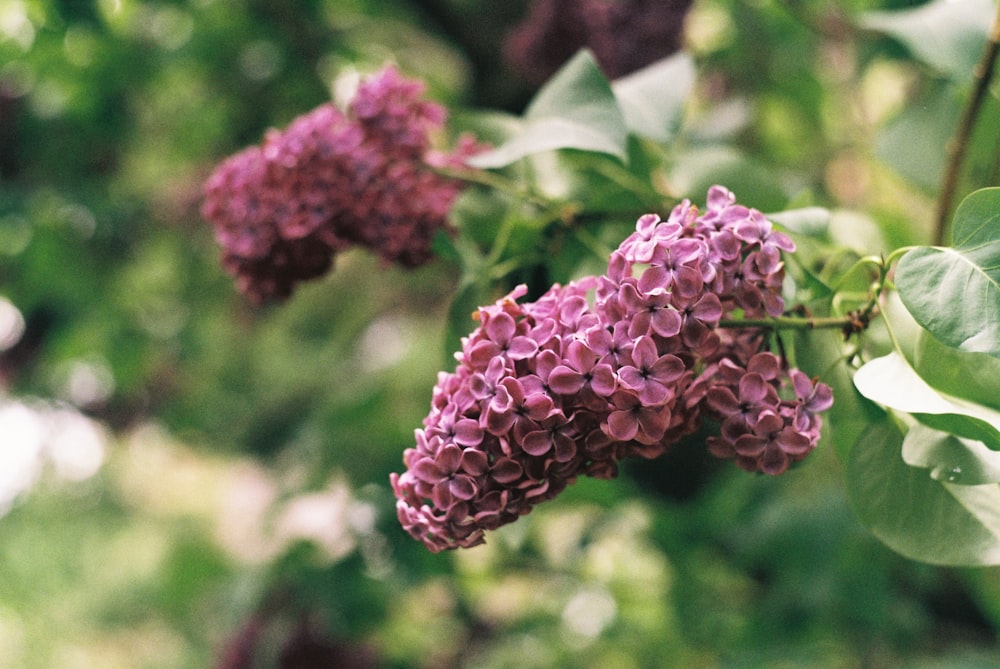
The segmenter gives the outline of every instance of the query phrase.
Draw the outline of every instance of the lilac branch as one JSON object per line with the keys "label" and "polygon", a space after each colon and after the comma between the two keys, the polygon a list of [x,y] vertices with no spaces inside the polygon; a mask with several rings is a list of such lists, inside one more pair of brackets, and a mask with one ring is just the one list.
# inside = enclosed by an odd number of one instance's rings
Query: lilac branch
{"label": "lilac branch", "polygon": [[952,207],[963,161],[968,148],[977,117],[993,76],[995,63],[1000,44],[1000,6],[993,19],[986,45],[980,60],[974,70],[975,87],[964,111],[955,135],[948,147],[948,163],[941,187],[935,221],[933,244],[939,246],[943,245],[947,223]]}

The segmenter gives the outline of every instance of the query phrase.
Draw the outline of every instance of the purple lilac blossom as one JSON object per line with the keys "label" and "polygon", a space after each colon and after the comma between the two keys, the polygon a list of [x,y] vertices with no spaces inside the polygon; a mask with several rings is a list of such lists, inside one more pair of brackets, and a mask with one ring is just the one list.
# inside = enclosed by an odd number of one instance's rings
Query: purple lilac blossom
{"label": "purple lilac blossom", "polygon": [[656,458],[699,427],[703,416],[720,422],[720,432],[706,443],[710,452],[750,471],[778,475],[815,448],[820,435],[820,416],[833,402],[831,388],[787,367],[781,358],[765,350],[766,332],[759,328],[719,327],[723,319],[775,317],[783,312],[781,252],[791,252],[795,246],[757,211],[738,204],[730,191],[718,186],[711,188],[703,213],[685,200],[664,220],[651,213],[638,218],[636,229],[610,256],[606,274],[552,288],[535,303],[518,303],[528,289],[522,285],[495,304],[478,310],[479,327],[464,340],[455,372],[439,374],[430,413],[416,434],[416,447],[404,452],[405,472],[391,476],[402,526],[434,552],[483,543],[484,533],[529,512],[536,503],[553,498],[580,475],[613,478],[623,457]]}
{"label": "purple lilac blossom", "polygon": [[[800,371],[784,369],[781,360],[770,352],[760,352],[753,356],[744,367],[727,358],[730,368],[718,375],[706,394],[706,411],[722,421],[720,435],[708,437],[707,446],[710,452],[719,457],[733,459],[738,466],[749,471],[758,471],[773,475],[781,474],[794,462],[802,459],[815,447],[820,435],[821,420],[817,414],[832,406],[832,393],[827,385],[813,381]],[[795,387],[792,399],[783,399],[781,391],[789,386]]]}
{"label": "purple lilac blossom", "polygon": [[[416,446],[403,453],[407,471],[391,476],[399,518],[404,527],[433,551],[478,545],[484,541],[484,531],[515,520],[541,501],[554,497],[579,475],[599,470],[601,458],[610,462],[614,454],[603,449],[592,453],[586,444],[591,432],[601,429],[598,422],[577,415],[591,411],[580,403],[583,382],[554,380],[556,361],[585,368],[590,363],[569,352],[570,345],[578,350],[580,342],[574,338],[580,320],[574,316],[593,281],[587,280],[564,287],[555,286],[535,303],[517,303],[527,290],[523,285],[493,305],[477,310],[478,328],[464,340],[455,372],[440,375],[433,394],[432,410],[416,433]],[[477,443],[457,443],[458,423],[466,425],[465,433],[479,438]],[[600,382],[589,386],[593,394],[612,389]]]}
{"label": "purple lilac blossom", "polygon": [[462,187],[459,181],[441,176],[432,167],[460,168],[480,147],[466,136],[452,152],[433,151],[429,136],[443,127],[447,114],[441,106],[422,99],[423,83],[404,78],[391,65],[361,84],[346,113],[328,102],[293,120],[285,130],[269,129],[262,144],[241,151],[220,164],[205,183],[202,216],[214,225],[216,238],[222,249],[222,265],[237,278],[238,287],[256,302],[288,297],[298,282],[315,278],[330,270],[336,253],[353,244],[367,247],[388,262],[414,268],[431,258],[430,242],[438,230],[448,229],[447,216]]}

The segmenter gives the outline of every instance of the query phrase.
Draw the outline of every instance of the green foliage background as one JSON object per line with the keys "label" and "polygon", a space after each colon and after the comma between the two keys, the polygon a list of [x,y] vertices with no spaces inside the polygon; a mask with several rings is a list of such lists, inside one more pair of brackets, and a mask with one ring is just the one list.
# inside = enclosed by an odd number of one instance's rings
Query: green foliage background
{"label": "green foliage background", "polygon": [[[460,276],[471,252],[490,271],[508,257],[537,255],[533,277],[563,281],[600,258],[577,239],[546,239],[561,249],[551,258],[517,204],[468,192],[458,212],[484,249],[506,224],[507,256],[490,258],[481,248],[447,249],[441,261],[411,273],[383,266],[363,252],[345,253],[327,279],[305,286],[284,306],[255,310],[221,271],[211,231],[197,214],[200,184],[218,160],[329,98],[344,72],[369,72],[390,60],[429,83],[430,96],[452,107],[455,128],[504,126],[510,118],[472,114],[483,106],[518,115],[533,91],[498,61],[500,39],[526,2],[192,0],[183,2],[0,0],[0,293],[24,315],[24,336],[0,357],[0,402],[45,411],[68,406],[94,419],[106,436],[104,465],[85,480],[69,480],[52,464],[0,519],[0,667],[210,667],[256,614],[266,621],[257,649],[258,666],[276,666],[282,645],[304,620],[321,636],[394,667],[993,667],[1000,624],[1000,570],[931,567],[894,554],[860,524],[872,509],[851,509],[836,444],[853,443],[871,410],[846,381],[838,386],[837,430],[803,466],[777,479],[752,477],[682,446],[661,461],[632,463],[616,482],[583,481],[472,551],[433,556],[398,529],[387,479],[427,410],[436,372],[451,365],[457,317],[525,275]],[[935,190],[981,43],[967,40],[966,16],[988,16],[992,3],[969,0],[908,28],[888,13],[909,3],[701,1],[689,16],[686,42],[697,75],[677,126],[663,129],[676,149],[659,169],[672,192],[698,201],[711,183],[724,183],[748,204],[767,212],[816,205],[830,208],[829,234],[854,257],[930,241]],[[610,157],[579,183],[538,180],[541,190],[563,188],[629,211],[656,206],[657,192],[594,185],[629,183]],[[997,180],[998,103],[995,86],[979,125],[961,193]],[[879,424],[867,436],[873,447],[846,468],[897,468],[898,432]],[[593,247],[613,246],[633,226],[634,214],[594,230]],[[828,350],[801,345],[799,365],[821,372]],[[634,141],[627,148],[632,166],[655,157]],[[956,48],[926,52],[931,37]],[[0,433],[0,449],[16,448],[13,436]],[[809,236],[801,236],[800,253],[809,258]],[[657,104],[681,104],[667,93]]]}

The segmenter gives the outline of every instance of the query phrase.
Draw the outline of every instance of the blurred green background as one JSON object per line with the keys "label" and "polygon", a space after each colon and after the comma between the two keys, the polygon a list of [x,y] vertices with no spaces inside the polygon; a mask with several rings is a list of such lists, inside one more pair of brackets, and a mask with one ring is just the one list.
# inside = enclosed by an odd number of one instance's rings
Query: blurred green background
{"label": "blurred green background", "polygon": [[[865,532],[848,506],[837,456],[823,445],[804,465],[779,479],[758,479],[682,446],[661,461],[632,463],[613,483],[586,480],[470,551],[432,556],[397,526],[388,479],[427,411],[437,370],[452,366],[443,344],[455,273],[447,259],[410,272],[384,267],[362,250],[345,253],[329,277],[302,287],[287,304],[255,309],[221,270],[210,227],[198,216],[201,183],[218,161],[331,97],[339,77],[395,62],[456,113],[485,108],[519,112],[534,90],[529,78],[501,58],[503,39],[525,15],[529,3],[473,0],[177,0],[0,0],[0,668],[305,667],[995,667],[1000,619],[1000,570],[942,569],[899,558]],[[968,87],[966,62],[927,63],[882,33],[857,27],[860,10],[902,8],[915,3],[698,0],[682,27],[699,76],[671,173],[675,190],[698,200],[708,183],[725,183],[745,202],[770,212],[800,201],[831,207],[841,242],[867,253],[926,241],[944,150]],[[969,170],[996,174],[997,143],[977,142]],[[993,139],[1000,119],[992,96],[984,131]]]}

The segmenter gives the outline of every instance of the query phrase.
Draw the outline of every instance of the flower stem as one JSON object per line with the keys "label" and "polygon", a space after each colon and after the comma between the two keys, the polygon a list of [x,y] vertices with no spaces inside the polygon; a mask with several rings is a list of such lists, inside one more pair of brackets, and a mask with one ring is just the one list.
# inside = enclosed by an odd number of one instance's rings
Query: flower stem
{"label": "flower stem", "polygon": [[720,320],[718,327],[723,328],[745,328],[754,327],[770,329],[795,329],[800,330],[845,328],[852,325],[852,316],[844,316],[814,317],[783,316],[748,319],[724,319]]}
{"label": "flower stem", "polygon": [[[862,307],[839,316],[826,316],[820,317],[785,315],[773,317],[746,319],[721,319],[717,327],[734,328],[754,327],[775,330],[789,329],[794,330],[839,329],[844,333],[845,339],[866,329],[873,318],[879,315],[879,300],[888,280],[891,261],[873,256],[868,256],[860,260],[857,266],[864,264],[874,264],[878,270],[878,277],[871,283],[868,294],[868,299]],[[889,257],[895,259],[899,249]]]}
{"label": "flower stem", "polygon": [[986,46],[973,72],[975,83],[974,89],[964,110],[954,137],[948,147],[948,164],[943,179],[936,212],[933,244],[939,246],[944,244],[947,223],[955,196],[961,169],[968,147],[977,116],[981,108],[993,76],[995,63],[1000,44],[1000,5],[991,24]]}

